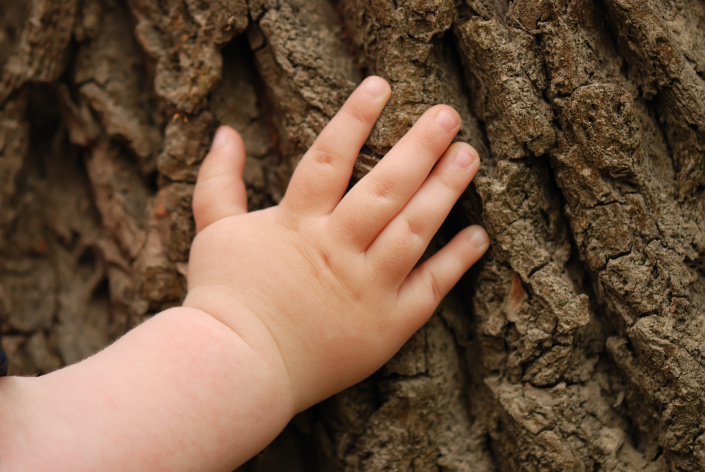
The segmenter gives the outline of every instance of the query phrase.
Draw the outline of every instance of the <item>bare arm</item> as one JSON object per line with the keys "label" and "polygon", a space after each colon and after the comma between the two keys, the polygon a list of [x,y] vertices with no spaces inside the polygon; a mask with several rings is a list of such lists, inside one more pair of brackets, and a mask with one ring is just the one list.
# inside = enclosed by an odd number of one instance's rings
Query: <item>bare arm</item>
{"label": "bare arm", "polygon": [[281,366],[250,347],[229,328],[205,313],[190,308],[176,308],[159,314],[96,355],[77,364],[39,378],[0,378],[0,470],[17,471],[69,470],[74,471],[110,471],[141,470],[158,471],[231,470],[265,447],[283,428],[295,412]]}
{"label": "bare arm", "polygon": [[386,362],[431,315],[442,298],[488,247],[487,234],[479,227],[466,228],[430,259],[416,267],[429,242],[479,167],[477,152],[465,143],[451,143],[461,124],[457,113],[448,106],[432,107],[369,174],[345,194],[356,157],[390,96],[389,86],[380,78],[367,78],[328,125],[298,165],[281,205],[248,214],[243,175],[245,153],[241,137],[231,129],[221,127],[200,171],[193,203],[198,234],[192,246],[189,267],[189,292],[183,306],[159,314],[100,353],[76,365],[36,379],[0,378],[0,470],[231,470],[268,444],[297,412],[365,378]]}

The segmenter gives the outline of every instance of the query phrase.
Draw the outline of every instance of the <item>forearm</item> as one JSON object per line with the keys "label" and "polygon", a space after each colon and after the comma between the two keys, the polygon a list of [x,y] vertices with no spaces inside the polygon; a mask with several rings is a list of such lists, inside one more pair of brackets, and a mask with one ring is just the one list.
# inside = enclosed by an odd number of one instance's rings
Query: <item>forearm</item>
{"label": "forearm", "polygon": [[100,353],[78,364],[39,378],[9,378],[0,380],[0,470],[95,470],[96,464],[101,464],[101,470],[230,470],[259,451],[279,433],[292,416],[294,408],[285,374],[276,359],[271,360],[252,349],[228,327],[201,311],[187,308],[176,308],[157,315]]}

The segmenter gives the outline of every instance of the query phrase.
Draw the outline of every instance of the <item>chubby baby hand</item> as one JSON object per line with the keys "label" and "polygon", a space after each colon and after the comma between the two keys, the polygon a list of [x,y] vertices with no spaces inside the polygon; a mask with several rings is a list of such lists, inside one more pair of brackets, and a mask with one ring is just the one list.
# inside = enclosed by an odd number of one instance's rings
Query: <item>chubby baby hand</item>
{"label": "chubby baby hand", "polygon": [[192,246],[188,277],[189,291],[184,305],[205,311],[226,325],[278,370],[290,389],[295,410],[300,411],[370,375],[396,353],[406,340],[427,321],[441,300],[488,247],[488,235],[477,225],[463,230],[443,248],[420,265],[416,265],[436,232],[479,168],[478,154],[469,144],[451,142],[460,127],[460,117],[451,107],[441,105],[430,108],[369,174],[346,193],[356,157],[390,96],[390,86],[380,77],[369,77],[357,88],[301,160],[279,206],[248,213],[243,174],[245,151],[241,137],[230,128],[221,127],[199,173],[192,204],[198,232]]}

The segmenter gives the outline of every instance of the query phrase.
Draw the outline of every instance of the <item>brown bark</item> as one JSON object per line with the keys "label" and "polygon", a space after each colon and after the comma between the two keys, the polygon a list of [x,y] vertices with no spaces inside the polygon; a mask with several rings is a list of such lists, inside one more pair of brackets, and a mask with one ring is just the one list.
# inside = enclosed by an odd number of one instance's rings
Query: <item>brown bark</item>
{"label": "brown bark", "polygon": [[483,158],[483,169],[433,243],[437,248],[458,228],[474,222],[485,225],[494,241],[490,252],[438,309],[436,316],[385,366],[371,378],[297,417],[276,442],[241,470],[439,471],[546,470],[705,470],[705,198],[705,3],[686,0],[411,0],[223,0],[207,2],[192,0],[0,0],[0,340],[15,373],[48,372],[94,352],[154,312],[179,303],[184,295],[189,244],[194,231],[189,205],[196,173],[217,124],[230,124],[243,134],[249,153],[245,175],[252,210],[280,200],[295,163],[363,76],[377,73],[392,83],[393,97],[361,153],[354,177],[361,178],[428,106],[443,102],[454,106],[464,119],[459,138],[475,144]]}

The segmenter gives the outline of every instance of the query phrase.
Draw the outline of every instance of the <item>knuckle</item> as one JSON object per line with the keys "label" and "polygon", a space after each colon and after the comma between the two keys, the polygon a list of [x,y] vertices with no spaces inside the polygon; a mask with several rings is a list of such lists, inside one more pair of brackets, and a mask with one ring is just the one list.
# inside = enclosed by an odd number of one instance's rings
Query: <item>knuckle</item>
{"label": "knuckle", "polygon": [[414,242],[420,240],[424,240],[426,236],[426,222],[421,218],[417,216],[412,215],[408,215],[404,217],[404,219],[406,226],[406,233],[410,239]]}
{"label": "knuckle", "polygon": [[416,136],[415,141],[417,146],[423,154],[431,155],[438,160],[443,150],[444,149],[440,149],[440,139],[438,135],[427,130],[422,131]]}
{"label": "knuckle", "polygon": [[323,145],[320,145],[310,149],[311,160],[317,164],[320,164],[325,166],[334,165],[339,159],[338,155],[334,152]]}
{"label": "knuckle", "polygon": [[198,173],[196,183],[196,191],[202,190],[210,187],[228,175],[228,169],[216,163],[212,161],[204,161]]}
{"label": "knuckle", "polygon": [[454,194],[461,192],[465,188],[464,181],[460,177],[457,172],[455,172],[451,169],[446,169],[445,171],[439,172],[439,175],[437,175],[436,179],[442,187]]}
{"label": "knuckle", "polygon": [[394,191],[396,186],[394,181],[391,178],[380,176],[370,181],[370,185],[369,192],[374,200],[385,202],[393,200]]}
{"label": "knuckle", "polygon": [[369,122],[373,121],[375,117],[373,111],[367,103],[349,102],[345,104],[345,112],[348,116],[354,120],[364,124],[368,124]]}
{"label": "knuckle", "polygon": [[392,238],[393,241],[386,257],[394,264],[398,264],[407,265],[416,263],[427,246],[430,239],[427,226],[421,217],[409,217],[403,216],[394,223],[395,227],[391,230],[395,233]]}
{"label": "knuckle", "polygon": [[424,281],[428,291],[432,296],[433,306],[438,305],[444,296],[445,295],[442,290],[438,279],[433,272],[429,271],[425,273]]}

